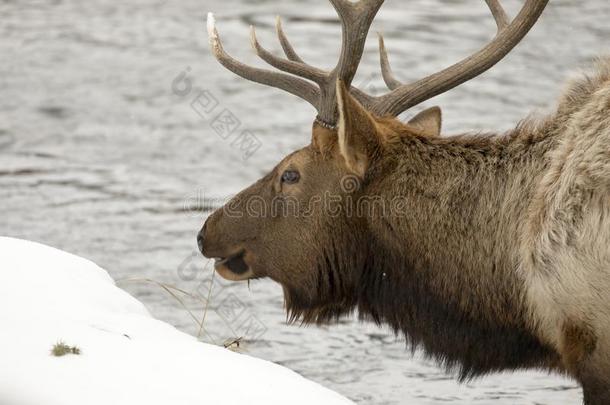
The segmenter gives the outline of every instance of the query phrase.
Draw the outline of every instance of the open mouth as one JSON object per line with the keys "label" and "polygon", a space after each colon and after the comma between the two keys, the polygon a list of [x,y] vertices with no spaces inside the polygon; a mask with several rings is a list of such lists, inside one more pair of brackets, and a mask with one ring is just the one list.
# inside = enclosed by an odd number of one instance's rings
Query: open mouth
{"label": "open mouth", "polygon": [[225,258],[217,258],[215,261],[215,268],[222,277],[229,280],[236,281],[245,280],[252,277],[252,272],[249,266],[244,259],[245,251],[243,250],[235,254]]}

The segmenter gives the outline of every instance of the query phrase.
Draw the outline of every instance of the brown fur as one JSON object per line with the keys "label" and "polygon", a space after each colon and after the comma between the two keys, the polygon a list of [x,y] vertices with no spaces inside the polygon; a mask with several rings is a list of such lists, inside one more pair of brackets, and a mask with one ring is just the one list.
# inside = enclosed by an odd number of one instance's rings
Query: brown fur
{"label": "brown fur", "polygon": [[562,350],[564,363],[564,366],[574,374],[578,374],[580,366],[586,358],[594,352],[597,344],[597,339],[590,327],[567,321],[563,326],[563,346]]}
{"label": "brown fur", "polygon": [[[445,138],[430,136],[413,125],[405,125],[392,118],[373,117],[340,86],[339,91],[341,119],[338,134],[314,125],[312,145],[287,156],[271,173],[241,193],[229,204],[234,212],[248,213],[237,218],[222,209],[212,215],[201,233],[203,253],[209,257],[222,257],[243,248],[251,274],[246,277],[270,277],[283,285],[289,317],[323,324],[358,310],[359,317],[390,325],[397,333],[403,333],[413,348],[419,347],[450,369],[457,369],[462,379],[500,370],[539,368],[570,374],[583,384],[586,405],[610,404],[610,59],[600,62],[595,74],[573,83],[560,102],[556,113],[542,120],[526,120],[506,135],[468,134]],[[269,208],[297,202],[296,215],[251,215],[248,206],[255,196]],[[363,198],[376,198],[387,206],[398,200],[402,204],[399,211],[372,210],[365,215],[354,215],[356,203]],[[329,192],[338,197],[341,216],[327,206],[307,204]],[[297,184],[281,183],[284,170],[297,170],[302,176]],[[355,187],[346,189],[344,179],[357,179]]]}

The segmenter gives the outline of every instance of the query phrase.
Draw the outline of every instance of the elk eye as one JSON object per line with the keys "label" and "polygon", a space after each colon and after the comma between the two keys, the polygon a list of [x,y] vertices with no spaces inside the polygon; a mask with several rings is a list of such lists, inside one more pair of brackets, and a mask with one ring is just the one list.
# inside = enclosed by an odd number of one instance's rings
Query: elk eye
{"label": "elk eye", "polygon": [[282,183],[290,184],[294,184],[298,182],[300,178],[300,175],[298,171],[292,170],[287,170],[283,172],[281,179]]}

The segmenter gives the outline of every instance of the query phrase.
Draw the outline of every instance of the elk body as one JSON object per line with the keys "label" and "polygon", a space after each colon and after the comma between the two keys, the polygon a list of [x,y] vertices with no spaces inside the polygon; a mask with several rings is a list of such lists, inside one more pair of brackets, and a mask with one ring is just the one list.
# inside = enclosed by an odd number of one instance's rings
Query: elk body
{"label": "elk body", "polygon": [[402,84],[392,75],[383,41],[380,37],[382,72],[391,92],[376,98],[350,86],[364,48],[365,35],[383,0],[359,1],[331,0],[342,21],[343,42],[339,63],[330,73],[307,65],[291,47],[278,19],[277,30],[286,59],[268,53],[251,34],[254,48],[265,61],[289,74],[249,67],[237,61],[224,52],[211,15],[208,20],[212,48],[217,59],[230,70],[244,78],[284,89],[306,100],[318,109],[311,144],[287,156],[268,174],[209,217],[197,238],[204,256],[217,258],[216,270],[231,281],[268,277],[283,285],[286,307],[292,319],[318,323],[333,321],[356,310],[362,318],[386,324],[465,379],[496,371],[529,368],[545,369],[569,375],[582,383],[586,405],[610,404],[610,60],[600,61],[592,74],[572,83],[553,114],[540,120],[525,120],[507,134],[466,134],[440,138],[440,110],[433,107],[405,124],[394,118],[403,111],[472,78],[496,64],[526,35],[546,6],[546,0],[528,0],[512,22],[496,0],[486,1],[498,25],[498,34],[484,49],[454,66],[412,84]]}

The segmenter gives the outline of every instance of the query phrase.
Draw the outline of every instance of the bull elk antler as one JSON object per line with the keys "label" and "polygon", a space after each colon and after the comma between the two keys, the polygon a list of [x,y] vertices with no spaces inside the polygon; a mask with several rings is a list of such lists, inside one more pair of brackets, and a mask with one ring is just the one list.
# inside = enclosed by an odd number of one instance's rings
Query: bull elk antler
{"label": "bull elk antler", "polygon": [[226,68],[245,79],[282,89],[307,101],[318,110],[317,122],[326,127],[334,127],[337,121],[336,90],[335,84],[338,78],[344,82],[356,99],[372,112],[380,116],[387,115],[395,116],[424,101],[449,90],[483,73],[501,60],[521,41],[538,19],[549,0],[526,0],[518,15],[511,21],[498,0],[484,0],[495,20],[498,30],[496,36],[482,49],[448,68],[412,83],[404,84],[396,79],[391,70],[382,35],[379,39],[381,68],[384,80],[391,91],[379,97],[373,97],[351,86],[362,56],[367,35],[371,25],[384,0],[363,0],[353,3],[347,0],[329,0],[338,14],[342,28],[342,45],[339,60],[335,68],[329,72],[306,64],[298,55],[286,37],[279,16],[276,23],[277,34],[286,58],[274,55],[261,46],[256,37],[255,30],[251,26],[251,40],[253,48],[261,59],[284,73],[252,67],[239,62],[224,51],[212,13],[208,13],[208,30],[211,47],[216,59]]}

